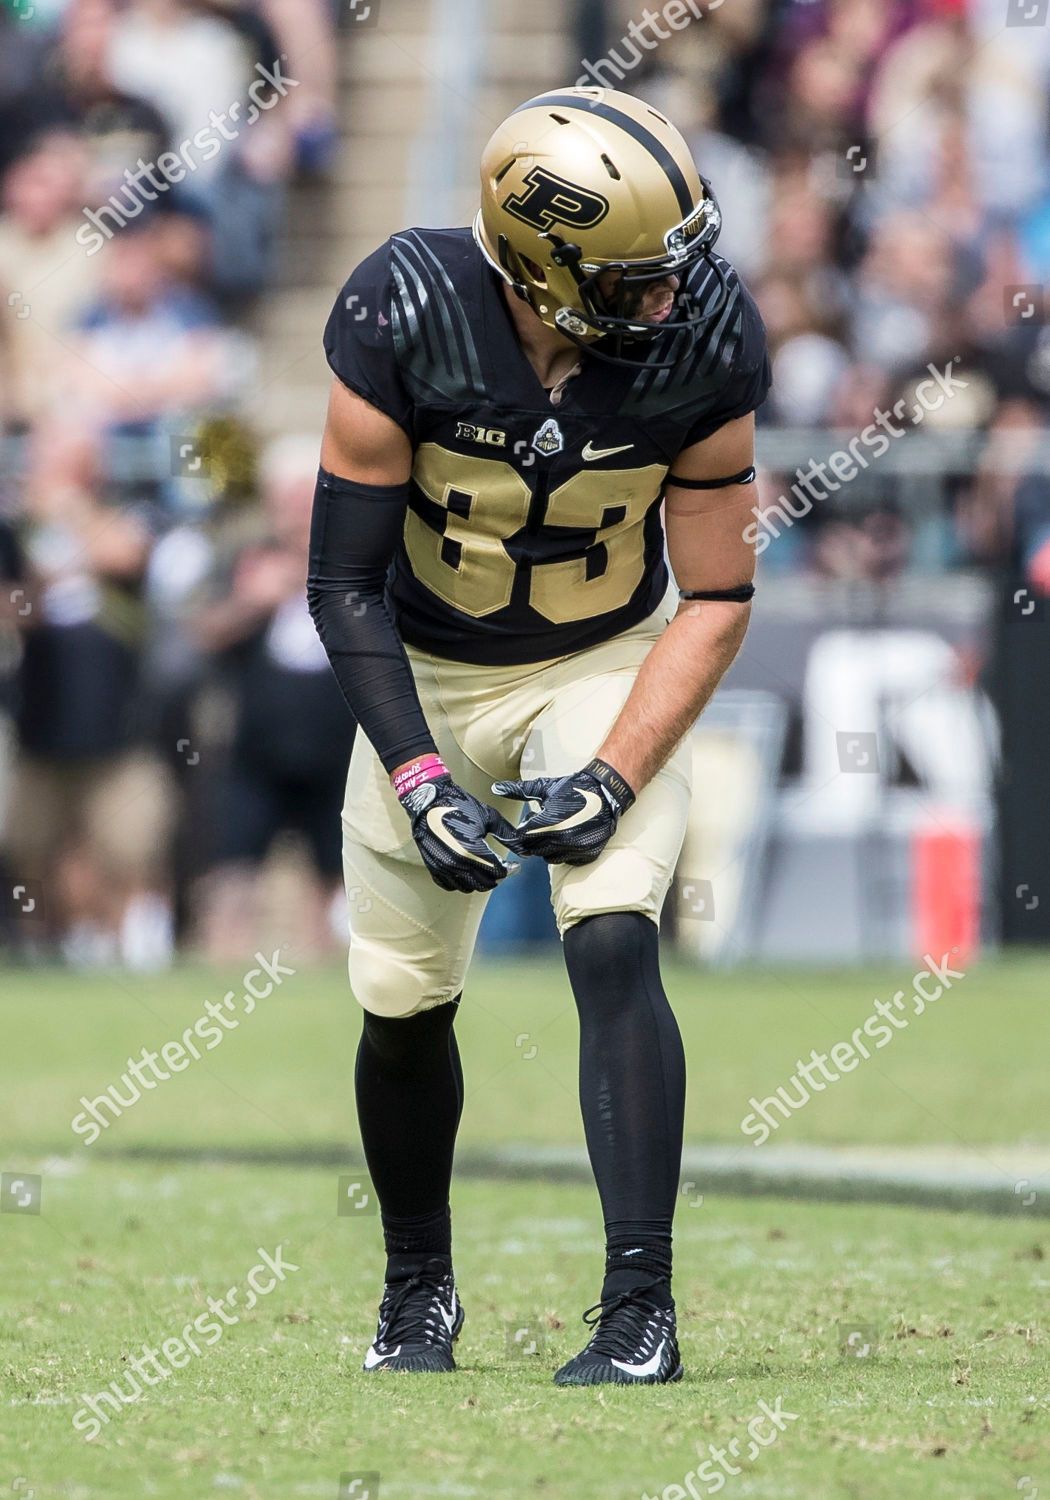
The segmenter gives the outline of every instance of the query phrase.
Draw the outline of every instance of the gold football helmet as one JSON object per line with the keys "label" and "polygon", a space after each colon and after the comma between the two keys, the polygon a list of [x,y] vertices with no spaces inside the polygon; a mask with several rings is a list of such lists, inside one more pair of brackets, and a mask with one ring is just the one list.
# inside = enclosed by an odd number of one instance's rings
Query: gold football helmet
{"label": "gold football helmet", "polygon": [[[695,333],[720,313],[729,289],[720,263],[712,259],[712,293],[700,299],[680,289],[670,315],[662,322],[641,321],[640,308],[647,289],[673,275],[683,282],[694,267],[709,257],[721,227],[721,214],[709,184],[699,175],[682,135],[663,115],[630,94],[598,87],[572,87],[541,94],[520,106],[498,127],[483,152],[481,206],[474,223],[474,237],[490,265],[528,303],[545,324],[587,348],[604,339],[592,352],[615,363],[634,363],[623,354],[624,341],[653,339],[672,331]],[[675,363],[692,343],[692,337],[672,340],[662,367]]]}

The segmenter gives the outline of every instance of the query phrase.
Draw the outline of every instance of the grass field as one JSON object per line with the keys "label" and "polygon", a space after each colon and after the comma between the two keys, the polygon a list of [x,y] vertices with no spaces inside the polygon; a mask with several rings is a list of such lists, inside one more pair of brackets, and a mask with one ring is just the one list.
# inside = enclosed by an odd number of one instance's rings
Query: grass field
{"label": "grass field", "polygon": [[[461,1179],[456,1185],[457,1269],[467,1313],[457,1376],[433,1380],[367,1378],[357,1369],[372,1329],[382,1263],[374,1215],[336,1213],[341,1147],[349,1170],[355,1145],[349,1078],[358,1019],[337,971],[292,974],[198,1062],[141,1097],[89,1148],[69,1128],[82,1095],[98,1096],[141,1051],[180,1037],[211,1001],[242,989],[240,974],[188,969],[156,980],[0,973],[4,1076],[0,1124],[3,1171],[42,1175],[42,1212],[0,1215],[3,1395],[0,1422],[0,1494],[85,1500],[239,1495],[251,1500],[306,1496],[382,1500],[427,1496],[683,1500],[687,1475],[719,1449],[739,1475],[708,1467],[728,1495],[843,1500],[1050,1495],[1049,1219],[721,1197],[682,1201],[677,1228],[677,1289],[687,1379],[673,1389],[555,1391],[549,1373],[581,1343],[580,1311],[597,1295],[600,1235],[593,1190],[549,1181]],[[778,1133],[777,1144],[964,1145],[983,1161],[1006,1160],[1012,1146],[1050,1142],[1044,1066],[1050,1038],[1044,962],[1032,959],[978,968],[866,1064],[802,1108]],[[688,1139],[737,1143],[749,1095],[770,1093],[814,1047],[826,1050],[911,977],[897,972],[700,974],[679,969],[668,976],[691,1062]],[[467,1080],[464,1151],[506,1143],[578,1144],[574,1011],[559,969],[506,965],[477,970],[460,1024]],[[91,1442],[71,1425],[85,1398],[128,1379],[131,1357],[180,1334],[233,1286],[241,1309],[249,1270],[280,1247],[285,1280],[117,1412]],[[747,1425],[764,1404],[783,1415],[783,1433],[748,1458]]]}

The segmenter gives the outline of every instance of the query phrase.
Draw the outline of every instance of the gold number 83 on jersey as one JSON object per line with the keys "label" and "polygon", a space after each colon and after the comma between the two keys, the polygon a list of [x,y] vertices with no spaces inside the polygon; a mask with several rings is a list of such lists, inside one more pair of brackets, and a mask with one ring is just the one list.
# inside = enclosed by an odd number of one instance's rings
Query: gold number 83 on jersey
{"label": "gold number 83 on jersey", "polygon": [[[450,607],[476,618],[504,609],[510,601],[518,565],[503,544],[525,527],[534,492],[524,477],[505,460],[458,454],[431,442],[418,448],[412,476],[427,497],[446,512],[444,529],[440,532],[411,510],[406,520],[405,543],[415,576]],[[626,470],[580,471],[549,494],[543,526],[594,533],[581,556],[534,561],[529,596],[530,605],[551,622],[563,624],[610,612],[628,603],[644,573],[644,518],[660,492],[667,467],[654,465]]]}

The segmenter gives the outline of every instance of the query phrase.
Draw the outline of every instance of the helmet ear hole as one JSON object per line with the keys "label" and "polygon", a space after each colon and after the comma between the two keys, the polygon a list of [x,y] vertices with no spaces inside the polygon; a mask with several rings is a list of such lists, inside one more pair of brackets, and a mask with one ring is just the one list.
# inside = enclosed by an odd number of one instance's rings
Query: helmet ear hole
{"label": "helmet ear hole", "polygon": [[507,236],[501,233],[498,241],[499,261],[504,270],[511,278],[513,282],[520,284],[525,268],[523,264],[524,257],[520,256],[511,246]]}
{"label": "helmet ear hole", "polygon": [[520,254],[520,261],[530,277],[539,285],[546,287],[547,283],[546,274],[543,267],[528,257]]}
{"label": "helmet ear hole", "polygon": [[530,279],[537,288],[547,291],[547,280],[543,269],[530,259],[512,247],[506,235],[501,233],[498,238],[498,252],[499,262],[503,270],[509,278],[517,295],[527,301],[531,301],[526,279]]}

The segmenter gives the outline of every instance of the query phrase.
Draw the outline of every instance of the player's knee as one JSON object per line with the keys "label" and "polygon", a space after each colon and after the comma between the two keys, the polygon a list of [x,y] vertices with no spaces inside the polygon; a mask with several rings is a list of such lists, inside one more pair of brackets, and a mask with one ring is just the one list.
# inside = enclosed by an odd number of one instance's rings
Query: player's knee
{"label": "player's knee", "polygon": [[435,985],[433,977],[423,969],[391,953],[389,949],[376,947],[355,938],[351,943],[348,965],[351,988],[360,1005],[371,1014],[389,1017],[405,1017],[453,997]]}
{"label": "player's knee", "polygon": [[634,972],[656,954],[658,943],[658,931],[653,921],[641,912],[632,911],[605,912],[584,918],[567,929],[564,938],[566,960],[571,969],[584,969],[595,986],[607,985],[611,989],[619,988],[626,973]]}
{"label": "player's knee", "polygon": [[447,1055],[449,1035],[455,1019],[457,1008],[456,1002],[449,1002],[410,1016],[379,1016],[366,1011],[364,1017],[364,1044],[372,1058],[386,1067],[406,1075],[428,1068],[431,1060],[443,1047]]}
{"label": "player's knee", "polygon": [[564,937],[565,962],[583,1027],[607,1026],[643,1013],[658,1020],[667,1007],[659,971],[658,930],[654,922],[642,912],[624,911],[599,914],[582,920],[569,928]]}

